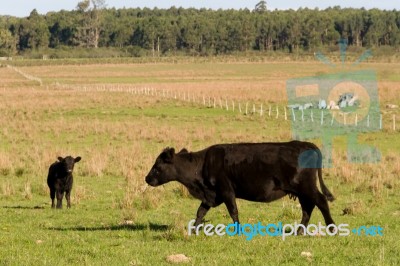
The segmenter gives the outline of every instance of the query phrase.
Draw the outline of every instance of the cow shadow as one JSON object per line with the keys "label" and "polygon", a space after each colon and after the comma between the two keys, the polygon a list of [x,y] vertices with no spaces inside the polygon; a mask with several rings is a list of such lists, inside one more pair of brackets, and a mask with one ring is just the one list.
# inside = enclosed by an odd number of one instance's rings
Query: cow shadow
{"label": "cow shadow", "polygon": [[147,230],[159,232],[167,231],[170,227],[170,226],[162,224],[157,224],[151,223],[147,224],[143,223],[138,223],[136,224],[123,224],[109,225],[89,227],[84,226],[66,227],[50,227],[46,228],[49,230],[60,231],[89,231],[87,232],[94,231],[119,231],[123,230],[128,231],[143,231]]}

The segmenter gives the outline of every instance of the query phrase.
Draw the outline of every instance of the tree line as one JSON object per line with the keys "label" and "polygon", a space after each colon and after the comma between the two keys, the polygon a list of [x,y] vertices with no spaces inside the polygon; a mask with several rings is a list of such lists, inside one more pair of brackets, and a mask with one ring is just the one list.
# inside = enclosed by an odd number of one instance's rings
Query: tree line
{"label": "tree line", "polygon": [[395,10],[363,9],[332,7],[324,10],[303,8],[296,10],[267,10],[265,2],[261,1],[254,10],[245,9],[235,10],[216,10],[172,7],[168,9],[130,8],[117,9],[113,8],[105,8],[104,0],[85,0],[80,2],[75,10],[54,12],[41,15],[34,9],[27,18],[19,18],[8,16],[0,16],[0,56],[10,56],[31,51],[80,47],[94,49],[101,47],[109,47],[127,49],[135,56],[140,56],[140,50],[156,56],[182,53],[194,55],[211,55],[253,51],[282,51],[293,53],[304,51],[314,51],[323,47],[335,46],[340,38],[344,38],[350,46],[367,47],[391,46],[397,49],[400,45],[400,11]]}

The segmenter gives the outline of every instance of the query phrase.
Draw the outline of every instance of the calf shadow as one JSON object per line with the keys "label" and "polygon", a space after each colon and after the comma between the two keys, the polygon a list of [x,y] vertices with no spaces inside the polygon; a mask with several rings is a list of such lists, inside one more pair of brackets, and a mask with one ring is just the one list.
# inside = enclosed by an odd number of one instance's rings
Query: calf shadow
{"label": "calf shadow", "polygon": [[3,208],[8,209],[33,209],[31,210],[45,209],[45,207],[43,206],[23,206],[17,205],[19,206],[3,206]]}
{"label": "calf shadow", "polygon": [[49,230],[62,231],[118,231],[122,230],[131,231],[143,231],[147,230],[154,231],[160,231],[158,232],[166,231],[170,228],[169,227],[168,225],[149,223],[150,224],[139,223],[137,224],[125,224],[109,225],[89,227],[82,226],[70,227],[50,227],[46,228]]}

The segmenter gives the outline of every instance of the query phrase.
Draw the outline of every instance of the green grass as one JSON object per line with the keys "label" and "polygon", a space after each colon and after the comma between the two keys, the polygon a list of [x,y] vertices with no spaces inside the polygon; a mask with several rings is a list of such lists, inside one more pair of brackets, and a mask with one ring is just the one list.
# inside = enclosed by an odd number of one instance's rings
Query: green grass
{"label": "green grass", "polygon": [[[119,197],[118,189],[108,184],[122,182],[120,177],[86,178],[77,178],[75,183],[88,188],[95,195],[68,210],[50,210],[47,196],[34,195],[34,199],[27,201],[17,196],[12,199],[2,198],[1,219],[1,243],[4,248],[0,249],[1,264],[35,265],[40,264],[96,264],[119,265],[135,264],[152,265],[165,263],[165,257],[171,254],[182,253],[190,257],[194,265],[246,264],[263,265],[307,265],[311,263],[333,265],[345,265],[355,260],[360,265],[370,264],[377,265],[397,265],[399,243],[397,235],[400,229],[398,224],[399,208],[399,195],[392,190],[388,190],[386,195],[378,200],[367,192],[355,193],[348,189],[335,188],[333,180],[328,180],[328,186],[341,190],[337,201],[331,204],[332,214],[337,223],[347,223],[351,226],[370,225],[380,225],[384,227],[384,237],[363,236],[333,237],[289,237],[284,241],[278,237],[256,237],[249,242],[243,237],[226,237],[185,236],[182,232],[187,222],[192,219],[199,203],[194,199],[182,197],[177,194],[175,185],[168,184],[156,207],[138,209],[134,208],[134,225],[123,225],[124,218],[133,219],[123,215],[124,211],[114,206]],[[261,220],[264,224],[277,222],[292,223],[300,219],[300,210],[295,202],[286,199],[269,204],[255,203],[239,201],[239,209],[242,222],[256,223]],[[207,217],[210,223],[231,223],[224,205],[211,210]],[[364,202],[365,206],[357,215],[342,216],[342,211],[352,199]],[[323,220],[317,209],[313,214],[312,224]],[[299,255],[304,251],[312,252],[311,262]],[[108,178],[113,178],[113,182],[103,182]],[[163,188],[157,188],[151,193],[157,193]]]}

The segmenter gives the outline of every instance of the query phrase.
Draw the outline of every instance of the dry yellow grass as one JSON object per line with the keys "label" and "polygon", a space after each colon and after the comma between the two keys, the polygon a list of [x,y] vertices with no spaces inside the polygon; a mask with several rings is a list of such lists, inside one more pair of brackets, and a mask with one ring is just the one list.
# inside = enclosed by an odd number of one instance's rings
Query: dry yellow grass
{"label": "dry yellow grass", "polygon": [[[203,108],[203,98],[213,106],[215,98],[216,108],[227,103],[231,112],[233,100],[237,112],[239,102],[243,113],[247,102],[249,113],[255,103],[258,112],[262,102],[265,116],[269,106],[286,105],[285,79],[291,75],[271,67],[270,73],[259,73],[251,80],[252,75],[248,73],[241,78],[234,75],[238,69],[217,70],[222,64],[211,70],[203,69],[197,72],[190,68],[186,71],[184,66],[174,70],[167,70],[170,65],[156,66],[156,71],[146,73],[153,66],[129,65],[131,66],[108,65],[99,67],[93,66],[24,67],[23,71],[41,78],[46,82],[44,86],[28,85],[22,76],[7,68],[1,68],[0,78],[4,78],[0,88],[0,96],[2,100],[0,107],[1,140],[0,151],[0,175],[7,177],[14,176],[18,173],[34,177],[32,182],[28,182],[20,189],[26,198],[31,198],[31,186],[38,184],[45,184],[49,165],[59,156],[71,155],[84,157],[75,170],[77,175],[99,178],[106,176],[116,176],[125,180],[124,197],[115,204],[127,208],[133,207],[136,199],[140,199],[144,205],[140,208],[148,208],[157,204],[158,195],[147,191],[143,179],[156,156],[164,145],[174,145],[178,148],[186,147],[190,150],[198,149],[217,142],[268,141],[289,140],[291,136],[288,122],[278,127],[274,134],[253,134],[258,131],[268,132],[270,129],[258,115],[250,116],[236,116],[233,121],[220,116],[213,118],[213,125],[222,125],[233,122],[260,121],[259,129],[248,130],[244,128],[221,130],[209,124],[205,125],[201,120],[193,121],[180,121],[172,120],[173,126],[163,120],[162,114],[157,116],[143,115],[142,110],[149,110],[156,106],[163,106],[168,101],[176,104],[180,108]],[[346,158],[337,156],[336,160],[339,167],[326,170],[329,174],[339,178],[341,182],[360,184],[367,182],[367,188],[379,193],[386,186],[395,186],[400,168],[400,160],[397,152],[392,152],[380,165],[368,167],[366,172],[357,165],[347,163]],[[400,101],[400,82],[383,81],[379,83],[381,102]],[[154,74],[169,82],[140,82],[136,84],[125,82],[118,83],[90,82],[100,76],[112,79],[128,77],[152,78]],[[76,203],[90,196],[90,192],[84,187],[78,187],[74,199]],[[16,188],[11,183],[3,183],[2,195],[14,195]],[[162,97],[167,90],[170,96],[185,97],[186,101],[176,101]],[[136,89],[153,88],[148,93],[153,95],[134,94]],[[389,118],[399,110],[387,110],[383,108],[385,120]],[[53,81],[67,79],[70,87],[55,85]],[[315,73],[319,67],[307,66],[306,73]],[[180,188],[180,194],[187,197],[187,192]],[[385,130],[390,130],[390,124],[384,124]],[[44,194],[46,185],[38,189]],[[194,97],[197,103],[192,103]]]}

